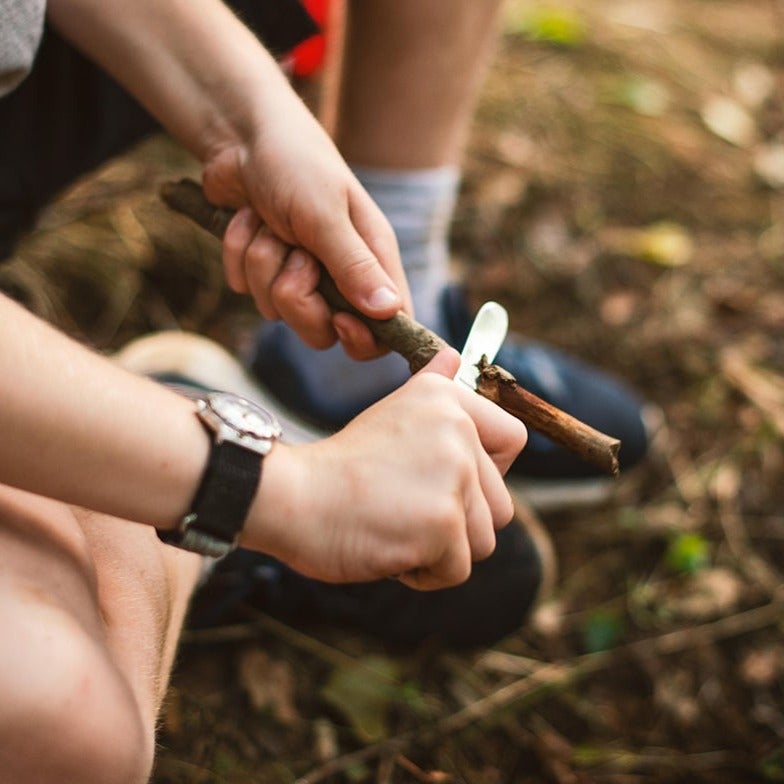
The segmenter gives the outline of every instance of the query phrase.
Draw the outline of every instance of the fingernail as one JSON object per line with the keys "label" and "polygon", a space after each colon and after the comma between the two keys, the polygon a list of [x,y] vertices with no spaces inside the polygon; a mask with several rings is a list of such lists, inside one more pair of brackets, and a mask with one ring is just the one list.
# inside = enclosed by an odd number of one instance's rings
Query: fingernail
{"label": "fingernail", "polygon": [[398,302],[398,294],[391,288],[387,286],[382,286],[373,292],[368,299],[368,304],[371,308],[378,309],[384,309]]}
{"label": "fingernail", "polygon": [[290,254],[287,260],[286,265],[287,269],[291,271],[298,271],[304,268],[307,262],[307,258],[303,252],[295,250],[290,253]]}

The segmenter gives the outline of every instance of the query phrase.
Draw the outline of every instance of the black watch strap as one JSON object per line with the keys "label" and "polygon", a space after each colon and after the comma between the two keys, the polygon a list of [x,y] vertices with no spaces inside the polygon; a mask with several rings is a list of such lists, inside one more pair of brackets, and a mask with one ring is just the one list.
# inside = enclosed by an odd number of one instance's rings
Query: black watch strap
{"label": "black watch strap", "polygon": [[189,514],[184,517],[178,530],[158,530],[159,539],[182,548],[217,557],[224,555],[233,549],[259,485],[262,458],[260,454],[227,441],[212,444],[208,461]]}

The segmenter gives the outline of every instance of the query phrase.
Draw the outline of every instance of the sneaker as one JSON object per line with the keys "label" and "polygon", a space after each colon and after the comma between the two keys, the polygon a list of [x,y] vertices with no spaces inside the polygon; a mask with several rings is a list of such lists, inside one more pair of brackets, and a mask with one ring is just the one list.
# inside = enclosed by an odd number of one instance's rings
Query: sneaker
{"label": "sneaker", "polygon": [[[555,553],[546,531],[528,509],[518,503],[514,521],[498,533],[495,551],[489,558],[474,565],[470,579],[458,587],[422,593],[391,579],[357,584],[337,585],[306,578],[270,556],[241,548],[215,563],[193,598],[187,624],[191,628],[203,628],[245,620],[248,606],[295,625],[327,625],[360,631],[390,645],[412,645],[433,639],[454,648],[490,645],[520,628],[538,601],[555,584]],[[130,371],[154,377],[165,383],[199,389],[229,391],[253,399],[279,417],[283,428],[283,442],[300,443],[323,436],[290,410],[285,409],[249,376],[242,366],[224,348],[201,336],[178,332],[164,332],[137,339],[114,356],[116,361]]]}
{"label": "sneaker", "polygon": [[[507,338],[495,361],[511,373],[526,389],[596,429],[620,440],[622,444],[619,459],[621,470],[625,472],[639,464],[647,454],[652,436],[662,419],[657,409],[645,403],[622,383],[603,372],[550,347],[524,340],[513,334]],[[616,483],[593,466],[532,430],[527,445],[506,476],[509,486],[540,511],[594,504],[606,500]],[[360,395],[340,405],[328,400],[313,398],[286,350],[294,335],[280,322],[261,326],[249,365],[251,370],[272,396],[287,401],[302,418],[327,431],[337,429],[394,387],[394,382],[381,383],[374,396]],[[462,349],[473,319],[468,307],[465,289],[459,286],[447,286],[442,296],[443,338],[456,348]]]}
{"label": "sneaker", "polygon": [[145,336],[132,341],[113,356],[114,360],[127,370],[140,375],[146,375],[173,386],[188,386],[207,391],[229,391],[252,400],[275,414],[284,432],[283,440],[289,444],[306,443],[325,437],[328,433],[311,425],[257,383],[231,354],[216,343],[202,336],[186,332],[166,331]]}

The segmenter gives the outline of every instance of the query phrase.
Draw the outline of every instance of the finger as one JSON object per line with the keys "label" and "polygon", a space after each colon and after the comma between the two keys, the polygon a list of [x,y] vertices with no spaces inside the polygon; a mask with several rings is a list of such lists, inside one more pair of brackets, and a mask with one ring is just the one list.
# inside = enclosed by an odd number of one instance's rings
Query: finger
{"label": "finger", "polygon": [[495,548],[495,532],[505,526],[512,518],[514,510],[510,494],[497,467],[485,450],[479,438],[477,431],[472,429],[472,441],[467,444],[464,454],[473,458],[468,460],[464,482],[464,501],[466,513],[466,528],[473,561],[482,560],[490,555]]}
{"label": "finger", "polygon": [[[495,463],[480,445],[476,452],[478,480],[481,491],[481,498],[485,505],[483,510],[476,501],[477,522],[476,526],[486,521],[493,532],[505,527],[512,519],[514,511],[512,498],[500,472]],[[487,541],[481,537],[488,535],[486,530],[476,532],[477,540],[481,546],[487,546]]]}
{"label": "finger", "polygon": [[396,236],[388,220],[382,211],[358,182],[359,190],[349,195],[349,214],[354,225],[397,288],[403,302],[402,309],[410,315],[414,315],[413,304],[405,272],[403,268]]}
{"label": "finger", "polygon": [[415,590],[426,591],[437,590],[455,586],[463,583],[470,577],[472,560],[467,540],[464,536],[460,541],[452,543],[439,560],[430,566],[412,570],[404,573],[398,577],[400,582]]}
{"label": "finger", "polygon": [[308,247],[325,265],[340,291],[348,301],[368,316],[379,319],[392,317],[404,304],[396,286],[346,214],[326,217],[320,221],[319,228]]}
{"label": "finger", "polygon": [[282,317],[274,301],[272,290],[273,283],[283,267],[291,247],[271,233],[265,226],[260,226],[247,248],[243,260],[246,283],[260,313],[267,319],[274,320]]}
{"label": "finger", "polygon": [[475,423],[483,448],[491,458],[502,475],[504,475],[527,442],[527,429],[521,421],[506,412],[499,406],[484,398],[465,389],[458,389],[462,406]]}
{"label": "finger", "polygon": [[[475,424],[485,450],[492,458],[502,473],[506,473],[511,464],[527,443],[527,430],[522,422],[505,411],[499,406],[477,394],[456,386],[462,407],[471,417]],[[438,353],[419,373],[433,372],[453,379],[460,365],[460,357],[455,349],[445,348]]]}
{"label": "finger", "polygon": [[467,510],[467,532],[472,562],[483,560],[491,555],[495,548],[496,542],[494,521],[487,502],[479,493],[469,503]]}
{"label": "finger", "polygon": [[446,347],[437,353],[433,359],[418,372],[421,373],[430,372],[439,374],[448,378],[454,378],[460,365],[460,355],[456,350],[450,347]]}
{"label": "finger", "polygon": [[317,287],[321,273],[320,266],[310,254],[302,249],[296,248],[291,251],[282,268],[272,284],[270,293],[280,317],[295,330],[302,340],[312,348],[321,349],[327,348],[335,343],[337,335],[332,325],[332,312],[318,292]]}
{"label": "finger", "polygon": [[229,223],[225,232],[222,247],[222,257],[225,275],[227,283],[232,290],[238,293],[248,293],[249,290],[245,279],[244,256],[262,221],[250,207],[243,207],[236,212]]}
{"label": "finger", "polygon": [[333,317],[333,326],[347,355],[356,360],[363,361],[379,357],[389,352],[387,348],[377,343],[371,332],[361,321],[350,314],[343,312],[336,312]]}

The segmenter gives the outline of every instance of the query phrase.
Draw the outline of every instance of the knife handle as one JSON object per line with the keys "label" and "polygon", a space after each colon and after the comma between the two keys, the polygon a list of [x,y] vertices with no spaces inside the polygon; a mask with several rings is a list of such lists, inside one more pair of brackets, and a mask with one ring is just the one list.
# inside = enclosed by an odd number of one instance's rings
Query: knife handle
{"label": "knife handle", "polygon": [[[379,343],[404,357],[408,362],[411,372],[415,373],[427,364],[439,351],[447,346],[446,342],[436,334],[401,311],[389,319],[379,320],[371,318],[358,310],[345,299],[326,269],[322,266],[318,290],[333,310],[351,313],[365,324]],[[218,239],[222,239],[228,225],[234,214],[233,210],[214,206],[206,198],[200,185],[192,179],[186,178],[176,182],[164,183],[160,191],[161,198],[171,208],[187,216]]]}

